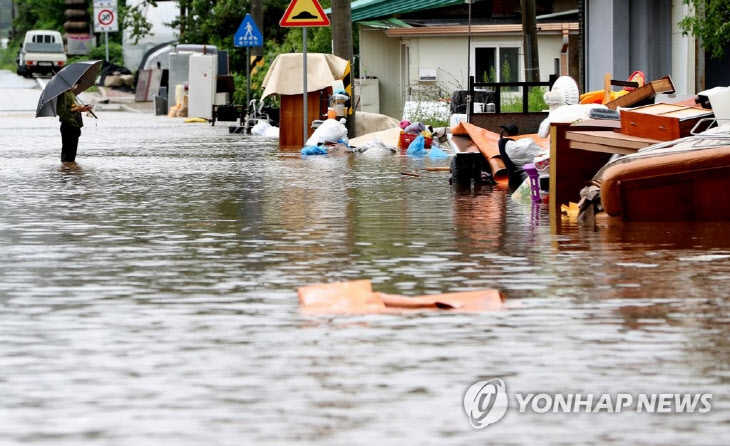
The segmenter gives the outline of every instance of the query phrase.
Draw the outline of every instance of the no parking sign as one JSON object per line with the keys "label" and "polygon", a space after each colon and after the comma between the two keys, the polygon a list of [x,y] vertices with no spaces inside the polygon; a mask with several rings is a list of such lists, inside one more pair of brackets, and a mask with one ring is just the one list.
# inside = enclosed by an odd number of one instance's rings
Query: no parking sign
{"label": "no parking sign", "polygon": [[95,32],[117,32],[119,28],[118,26],[117,7],[116,0],[96,0],[94,3],[94,28]]}

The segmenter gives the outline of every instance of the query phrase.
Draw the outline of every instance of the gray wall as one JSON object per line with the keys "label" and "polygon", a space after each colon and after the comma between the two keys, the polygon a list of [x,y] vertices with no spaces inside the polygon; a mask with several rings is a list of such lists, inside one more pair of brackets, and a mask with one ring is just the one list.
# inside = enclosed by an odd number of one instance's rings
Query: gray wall
{"label": "gray wall", "polygon": [[671,14],[672,0],[587,0],[587,41],[586,61],[587,91],[603,88],[603,78],[606,73],[610,73],[613,79],[626,80],[633,71],[641,70],[652,80],[671,73],[672,63],[671,45],[672,39]]}

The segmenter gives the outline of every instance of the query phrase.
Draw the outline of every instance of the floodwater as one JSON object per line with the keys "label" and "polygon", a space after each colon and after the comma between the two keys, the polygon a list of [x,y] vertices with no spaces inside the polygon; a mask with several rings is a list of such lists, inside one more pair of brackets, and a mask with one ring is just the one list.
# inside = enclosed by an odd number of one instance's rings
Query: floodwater
{"label": "floodwater", "polygon": [[[86,117],[76,168],[61,168],[58,121],[25,113],[0,113],[0,444],[86,445],[302,445],[627,444],[726,444],[730,426],[730,299],[730,226],[723,224],[668,224],[607,226],[582,231],[568,222],[554,234],[544,211],[511,201],[504,190],[455,191],[448,185],[446,172],[426,172],[424,167],[448,163],[397,157],[310,157],[279,153],[275,142],[228,133],[227,128],[141,114],[105,112],[96,125]],[[473,430],[462,408],[464,391],[474,382],[495,377],[505,380],[509,392],[559,394],[712,393],[710,413],[521,413],[513,402],[503,420],[483,430]],[[376,290],[410,295],[490,288],[503,289],[510,303],[507,310],[482,314],[426,313],[402,315],[316,316],[300,313],[295,290],[304,284],[370,278]]]}

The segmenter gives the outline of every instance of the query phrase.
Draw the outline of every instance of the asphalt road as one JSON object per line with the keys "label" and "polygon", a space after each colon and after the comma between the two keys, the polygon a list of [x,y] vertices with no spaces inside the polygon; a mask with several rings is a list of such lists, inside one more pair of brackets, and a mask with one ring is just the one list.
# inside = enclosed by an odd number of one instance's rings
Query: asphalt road
{"label": "asphalt road", "polygon": [[42,90],[37,79],[27,79],[17,75],[16,73],[6,70],[0,70],[0,95],[3,99],[0,102],[0,111],[32,111],[36,109],[37,102]]}

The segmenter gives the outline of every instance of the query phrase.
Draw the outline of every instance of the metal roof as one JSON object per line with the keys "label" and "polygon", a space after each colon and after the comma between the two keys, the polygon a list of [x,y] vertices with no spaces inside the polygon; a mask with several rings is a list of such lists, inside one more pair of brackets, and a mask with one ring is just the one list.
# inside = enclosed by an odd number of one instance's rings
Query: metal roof
{"label": "metal roof", "polygon": [[[406,13],[437,8],[454,5],[464,4],[464,0],[357,0],[352,2],[351,7],[351,11],[352,21],[355,22],[392,16],[398,14]],[[325,10],[325,13],[330,14],[332,8]]]}

